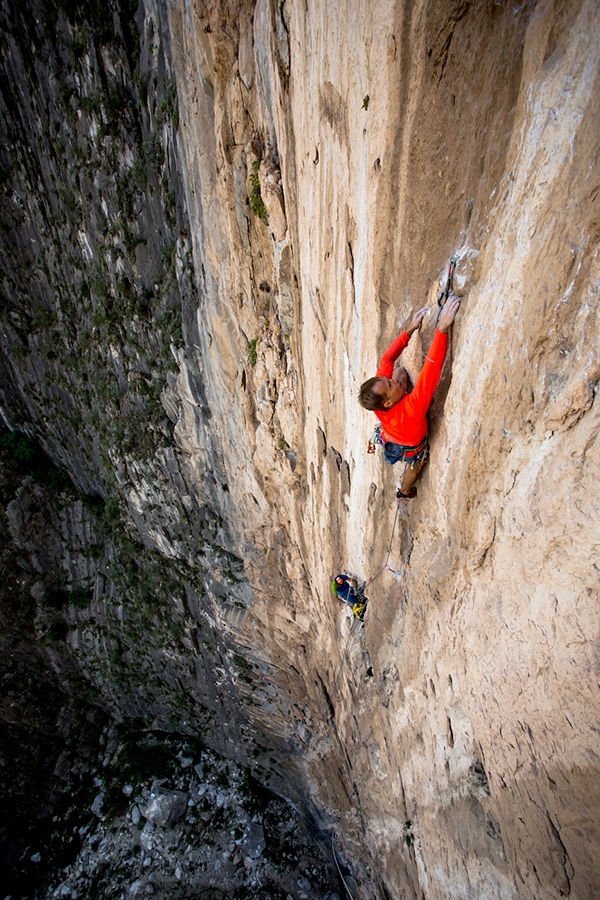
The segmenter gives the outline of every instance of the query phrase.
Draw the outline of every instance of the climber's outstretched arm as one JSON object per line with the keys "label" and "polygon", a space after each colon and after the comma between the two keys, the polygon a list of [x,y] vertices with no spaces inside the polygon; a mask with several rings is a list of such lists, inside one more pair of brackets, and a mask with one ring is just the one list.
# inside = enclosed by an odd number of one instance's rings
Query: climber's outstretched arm
{"label": "climber's outstretched arm", "polygon": [[440,312],[437,325],[437,329],[443,334],[448,333],[449,329],[454,321],[456,315],[462,298],[452,294],[448,299],[442,308]]}
{"label": "climber's outstretched arm", "polygon": [[404,401],[407,412],[414,417],[425,416],[439,382],[449,340],[448,332],[454,320],[462,298],[452,295],[446,302],[440,312],[436,329],[433,339],[425,360],[423,367],[413,391]]}

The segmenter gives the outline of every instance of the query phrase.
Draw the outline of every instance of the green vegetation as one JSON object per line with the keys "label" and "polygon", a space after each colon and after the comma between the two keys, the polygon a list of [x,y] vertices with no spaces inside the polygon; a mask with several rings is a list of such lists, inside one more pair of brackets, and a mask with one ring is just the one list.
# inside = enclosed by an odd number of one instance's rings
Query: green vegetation
{"label": "green vegetation", "polygon": [[43,309],[34,317],[31,323],[31,332],[48,331],[56,326],[57,322],[57,317],[53,310]]}
{"label": "green vegetation", "polygon": [[92,600],[93,592],[91,588],[77,587],[67,593],[67,599],[69,604],[79,609],[83,609],[88,608]]}
{"label": "green vegetation", "polygon": [[0,448],[4,453],[5,459],[14,466],[21,475],[29,474],[37,481],[53,492],[74,491],[73,486],[67,473],[62,469],[52,463],[34,439],[22,432],[14,431],[0,434]]}
{"label": "green vegetation", "polygon": [[167,735],[149,735],[130,733],[126,733],[120,748],[116,763],[116,769],[118,774],[117,787],[120,791],[123,783],[130,783],[134,788],[153,777],[164,776],[174,765],[174,750],[171,742]]}
{"label": "green vegetation", "polygon": [[69,20],[75,23],[83,23],[84,30],[92,32],[94,38],[100,43],[108,43],[114,39],[114,33],[112,9],[109,3],[102,0],[58,0],[58,6]]}
{"label": "green vegetation", "polygon": [[167,94],[166,99],[160,102],[155,121],[157,131],[162,125],[167,118],[171,120],[175,129],[179,128],[179,114],[177,102],[177,94],[175,85],[170,85],[167,89]]}
{"label": "green vegetation", "polygon": [[256,366],[257,362],[257,337],[248,342],[248,354],[250,363],[252,367]]}
{"label": "green vegetation", "polygon": [[260,162],[257,158],[252,164],[250,177],[249,178],[251,189],[249,199],[251,211],[266,225],[268,225],[268,214],[261,195],[260,184],[258,174]]}

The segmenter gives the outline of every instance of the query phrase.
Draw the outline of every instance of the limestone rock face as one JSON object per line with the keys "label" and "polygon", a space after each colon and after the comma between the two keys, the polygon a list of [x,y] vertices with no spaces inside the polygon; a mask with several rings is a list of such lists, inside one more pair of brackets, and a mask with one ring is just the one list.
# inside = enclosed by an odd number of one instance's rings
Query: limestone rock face
{"label": "limestone rock face", "polygon": [[270,229],[275,241],[281,241],[286,237],[287,223],[285,213],[283,191],[281,185],[281,173],[273,160],[267,159],[261,163],[259,170],[259,179],[261,192],[267,211]]}
{"label": "limestone rock face", "polygon": [[[113,715],[141,715],[203,734],[221,751],[254,765],[257,776],[305,808],[345,869],[355,897],[590,899],[599,892],[598,663],[598,382],[600,10],[594,0],[521,3],[321,2],[213,0],[191,5],[142,0],[133,44],[120,4],[112,5],[113,53],[101,27],[59,15],[54,49],[28,56],[30,46],[46,47],[42,12],[34,25],[5,10],[5,70],[24,85],[20,102],[3,99],[4,157],[2,409],[6,425],[34,433],[85,495],[99,494],[113,517],[106,559],[98,560],[96,525],[80,505],[58,515],[64,548],[77,533],[79,550],[37,562],[26,529],[33,506],[25,495],[11,509],[12,538],[37,574],[40,609],[58,557],[69,586],[95,584],[88,611],[69,613],[68,646],[55,653],[59,673],[78,665]],[[458,257],[454,286],[464,297],[431,415],[432,456],[414,502],[396,507],[396,471],[365,449],[375,420],[357,404],[357,389],[414,310],[436,300],[451,253]],[[167,587],[147,606],[138,602],[142,577],[120,580],[106,566],[123,555],[123,531]],[[369,581],[366,626],[357,628],[332,598],[329,584],[339,570]],[[435,308],[402,357],[413,378],[418,375],[433,333]],[[145,647],[159,642],[138,697],[123,678]],[[119,687],[111,673],[110,640],[119,639]],[[26,122],[27,152],[15,133]]]}

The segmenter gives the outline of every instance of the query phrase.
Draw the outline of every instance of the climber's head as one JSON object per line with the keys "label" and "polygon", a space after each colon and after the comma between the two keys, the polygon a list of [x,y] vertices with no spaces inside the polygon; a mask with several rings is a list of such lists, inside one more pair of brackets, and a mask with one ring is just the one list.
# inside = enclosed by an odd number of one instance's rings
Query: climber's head
{"label": "climber's head", "polygon": [[408,387],[408,375],[405,369],[400,366],[393,370],[392,377],[378,376],[369,379],[363,383],[360,389],[359,401],[363,408],[373,411],[385,411],[392,408],[406,394]]}

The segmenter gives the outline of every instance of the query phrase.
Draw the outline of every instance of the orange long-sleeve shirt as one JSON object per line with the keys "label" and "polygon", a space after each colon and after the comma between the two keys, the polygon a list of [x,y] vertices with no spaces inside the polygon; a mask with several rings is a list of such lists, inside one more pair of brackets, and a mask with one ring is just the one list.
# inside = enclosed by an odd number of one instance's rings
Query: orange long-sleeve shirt
{"label": "orange long-sleeve shirt", "polygon": [[[442,333],[436,328],[432,342],[420,374],[412,392],[407,394],[389,410],[374,412],[382,424],[384,440],[407,446],[416,446],[421,443],[428,431],[428,425],[426,415],[439,382],[448,344],[448,335]],[[394,363],[406,347],[411,338],[405,330],[388,348],[381,359],[376,376],[392,377]]]}

